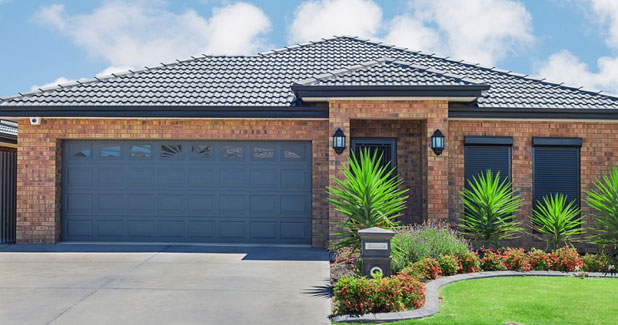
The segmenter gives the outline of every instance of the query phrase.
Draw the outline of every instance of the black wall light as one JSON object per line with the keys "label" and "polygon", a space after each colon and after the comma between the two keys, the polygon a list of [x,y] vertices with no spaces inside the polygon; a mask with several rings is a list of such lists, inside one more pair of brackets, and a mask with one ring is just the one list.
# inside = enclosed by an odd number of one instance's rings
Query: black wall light
{"label": "black wall light", "polygon": [[441,155],[445,147],[444,140],[444,136],[440,130],[436,129],[431,137],[431,147],[435,154],[437,155]]}
{"label": "black wall light", "polygon": [[337,154],[340,154],[345,150],[346,146],[346,137],[341,128],[337,128],[336,132],[333,135],[333,148]]}

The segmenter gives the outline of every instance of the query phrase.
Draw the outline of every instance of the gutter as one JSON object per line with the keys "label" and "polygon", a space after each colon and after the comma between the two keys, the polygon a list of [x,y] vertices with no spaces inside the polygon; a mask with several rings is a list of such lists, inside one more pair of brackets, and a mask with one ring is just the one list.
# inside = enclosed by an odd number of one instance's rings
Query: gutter
{"label": "gutter", "polygon": [[378,97],[382,98],[389,97],[444,97],[455,98],[459,97],[468,98],[477,98],[481,96],[483,91],[489,90],[489,86],[481,84],[477,85],[462,85],[440,86],[317,86],[311,85],[293,84],[291,88],[297,98],[301,99],[318,98],[343,98],[366,97]]}
{"label": "gutter", "polygon": [[47,106],[0,106],[0,116],[5,117],[87,117],[108,117],[131,118],[248,118],[328,118],[328,107],[320,106],[198,106],[63,106],[59,107]]}
{"label": "gutter", "polygon": [[550,120],[561,119],[584,120],[588,119],[601,120],[618,120],[618,110],[610,109],[568,109],[528,108],[524,109],[502,108],[487,108],[449,107],[449,118],[495,119],[533,119]]}

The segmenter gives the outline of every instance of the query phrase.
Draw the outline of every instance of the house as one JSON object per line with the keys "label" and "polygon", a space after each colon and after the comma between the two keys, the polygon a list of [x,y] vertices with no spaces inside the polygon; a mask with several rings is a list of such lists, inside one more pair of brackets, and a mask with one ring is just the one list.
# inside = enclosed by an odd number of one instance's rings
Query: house
{"label": "house", "polygon": [[[583,191],[591,188],[593,180],[618,162],[618,98],[507,71],[351,37],[336,37],[248,56],[204,56],[87,81],[80,81],[1,99],[0,116],[19,122],[17,242],[54,242],[62,241],[179,242],[310,244],[317,247],[326,247],[333,221],[340,217],[326,202],[325,186],[332,185],[352,152],[369,146],[384,154],[411,191],[403,223],[430,221],[455,222],[464,209],[458,197],[466,178],[488,168],[508,176],[525,203],[517,218],[525,221],[538,197],[558,191],[581,204]],[[333,148],[333,136],[340,128],[347,147],[339,154]],[[444,149],[432,148],[432,136],[443,134]],[[512,245],[533,245],[533,238],[524,236]],[[583,216],[591,212],[583,205]]]}

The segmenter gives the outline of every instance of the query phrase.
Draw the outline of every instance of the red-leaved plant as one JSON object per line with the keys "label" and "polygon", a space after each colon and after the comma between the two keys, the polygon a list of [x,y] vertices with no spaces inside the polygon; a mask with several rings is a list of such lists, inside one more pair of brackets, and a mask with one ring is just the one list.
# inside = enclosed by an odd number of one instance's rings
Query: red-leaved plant
{"label": "red-leaved plant", "polygon": [[484,271],[499,271],[506,270],[506,266],[504,264],[504,257],[503,253],[499,250],[482,250],[484,256],[481,260],[481,266]]}
{"label": "red-leaved plant", "polygon": [[532,268],[529,262],[528,257],[522,248],[517,249],[515,248],[507,248],[503,255],[503,259],[504,265],[508,270],[521,271],[528,271]]}
{"label": "red-leaved plant", "polygon": [[550,254],[551,264],[550,268],[555,271],[572,272],[576,271],[582,264],[582,259],[578,253],[572,248],[568,247],[564,247],[556,250]]}
{"label": "red-leaved plant", "polygon": [[417,277],[422,280],[429,280],[438,278],[442,273],[439,262],[435,259],[431,258],[425,258],[412,264],[408,267],[411,269],[410,272]]}
{"label": "red-leaved plant", "polygon": [[532,270],[541,271],[546,271],[550,269],[551,261],[550,254],[546,253],[545,251],[534,248],[528,252],[528,259]]}
{"label": "red-leaved plant", "polygon": [[610,260],[608,256],[604,254],[585,254],[582,259],[582,270],[586,272],[601,272],[608,273],[611,265]]}
{"label": "red-leaved plant", "polygon": [[359,314],[402,311],[409,309],[414,309],[419,308],[424,304],[425,296],[425,286],[416,277],[401,274],[395,277],[367,279],[368,278],[346,277],[340,278],[335,285],[334,290],[335,312],[338,314]]}
{"label": "red-leaved plant", "polygon": [[480,270],[481,261],[476,253],[469,251],[458,253],[454,254],[459,263],[459,268],[458,273],[466,273],[479,272]]}
{"label": "red-leaved plant", "polygon": [[442,273],[442,275],[447,276],[453,275],[457,273],[460,267],[458,260],[455,256],[451,255],[440,255],[438,259],[439,266]]}

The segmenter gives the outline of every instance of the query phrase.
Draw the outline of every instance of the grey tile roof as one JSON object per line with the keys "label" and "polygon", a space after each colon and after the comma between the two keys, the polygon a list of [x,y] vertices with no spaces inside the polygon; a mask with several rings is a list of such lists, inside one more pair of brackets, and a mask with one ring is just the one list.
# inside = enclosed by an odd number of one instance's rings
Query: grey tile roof
{"label": "grey tile roof", "polygon": [[17,136],[17,129],[18,127],[16,122],[8,121],[4,120],[0,120],[0,136],[8,136],[13,137]]}
{"label": "grey tile roof", "polygon": [[317,75],[311,77],[297,82],[302,85],[310,86],[435,86],[474,85],[479,83],[479,82],[462,78],[458,76],[454,76],[426,68],[414,66],[406,62],[393,60],[386,58],[379,59],[370,61]]}
{"label": "grey tile roof", "polygon": [[548,82],[510,72],[405,49],[351,37],[342,36],[284,48],[252,56],[203,56],[160,66],[56,87],[10,97],[0,101],[0,106],[123,106],[168,105],[176,107],[189,106],[291,106],[294,102],[294,95],[290,88],[293,83],[313,76],[383,58],[389,58],[449,75],[475,80],[491,86],[478,101],[478,107],[514,108],[618,109],[618,98],[555,83]]}

